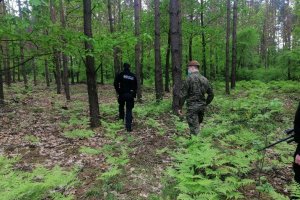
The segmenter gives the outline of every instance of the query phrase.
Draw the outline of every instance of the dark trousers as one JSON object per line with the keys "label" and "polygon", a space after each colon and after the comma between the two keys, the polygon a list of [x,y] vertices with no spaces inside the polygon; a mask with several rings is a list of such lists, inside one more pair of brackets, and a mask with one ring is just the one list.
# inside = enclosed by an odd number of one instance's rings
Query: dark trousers
{"label": "dark trousers", "polygon": [[[294,178],[295,181],[300,184],[300,165],[299,165],[294,162],[293,164]],[[296,156],[298,154],[300,154],[300,146],[298,143],[296,150],[294,154],[294,161]]]}
{"label": "dark trousers", "polygon": [[[127,94],[120,94],[118,99],[119,107],[119,118],[123,120],[124,120],[124,116],[125,117],[126,127],[127,130],[131,130],[132,118],[132,110],[134,107],[134,99],[131,94],[125,93]],[[126,118],[125,115],[124,108],[125,104],[126,106]]]}
{"label": "dark trousers", "polygon": [[188,107],[187,111],[187,115],[186,116],[188,124],[190,129],[190,133],[193,135],[197,135],[199,133],[200,129],[200,123],[204,122],[203,121],[204,116],[205,108],[200,106],[194,105],[189,107]]}

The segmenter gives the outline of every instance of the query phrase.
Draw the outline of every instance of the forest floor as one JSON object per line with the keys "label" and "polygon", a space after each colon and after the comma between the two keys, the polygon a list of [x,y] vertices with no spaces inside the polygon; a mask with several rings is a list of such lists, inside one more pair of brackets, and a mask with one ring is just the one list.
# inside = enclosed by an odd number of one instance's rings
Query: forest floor
{"label": "forest floor", "polygon": [[[11,159],[18,157],[12,166],[12,170],[28,173],[34,172],[37,167],[43,167],[49,170],[58,165],[64,171],[73,171],[76,175],[76,181],[72,180],[61,188],[51,188],[47,191],[42,192],[36,199],[67,199],[72,196],[76,199],[160,199],[172,199],[170,193],[176,191],[167,180],[166,175],[167,168],[172,167],[176,161],[171,152],[180,151],[183,147],[178,145],[178,137],[189,139],[188,128],[184,120],[172,115],[170,95],[166,95],[165,100],[158,104],[154,100],[154,90],[145,88],[144,92],[143,103],[136,103],[134,110],[133,132],[129,133],[126,132],[122,121],[117,120],[118,113],[116,97],[113,87],[108,85],[98,86],[100,104],[101,120],[101,127],[92,130],[88,129],[88,103],[86,85],[71,85],[71,101],[66,101],[63,95],[55,95],[55,88],[46,89],[42,86],[32,88],[28,91],[23,90],[21,84],[6,88],[6,106],[0,109],[0,155]],[[277,149],[269,149],[264,156],[264,165],[260,169],[253,167],[246,175],[255,181],[255,182],[239,189],[246,199],[276,199],[275,196],[288,196],[290,192],[288,187],[292,182],[291,157],[294,146],[285,144]],[[262,94],[268,102],[276,99],[282,103],[282,116],[269,116],[271,120],[279,121],[279,125],[286,125],[287,127],[271,127],[270,130],[275,130],[277,136],[270,135],[269,140],[273,141],[281,137],[280,132],[292,125],[292,120],[299,97],[298,91],[289,90],[285,91],[276,88],[271,92]],[[224,96],[221,87],[217,86],[216,93],[216,105],[209,106],[202,130],[206,129],[212,121],[223,107],[233,112],[240,112],[224,104],[238,99],[249,98],[248,94],[243,88],[229,97]],[[54,191],[64,195],[58,197],[51,196]],[[0,183],[0,192],[3,192],[4,183]],[[4,161],[0,160],[0,166],[4,166]],[[261,159],[252,166],[259,165]],[[250,90],[252,86],[243,85]],[[34,175],[35,179],[40,176]],[[265,107],[261,109],[269,110]],[[261,186],[260,191],[257,186]],[[261,180],[262,175],[265,179]]]}

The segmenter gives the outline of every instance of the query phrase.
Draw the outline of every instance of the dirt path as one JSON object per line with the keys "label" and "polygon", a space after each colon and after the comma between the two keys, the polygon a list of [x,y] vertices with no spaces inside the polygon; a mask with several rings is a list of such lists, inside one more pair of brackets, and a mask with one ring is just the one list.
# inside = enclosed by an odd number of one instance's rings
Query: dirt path
{"label": "dirt path", "polygon": [[[69,169],[78,166],[81,168],[79,175],[81,182],[80,186],[73,191],[78,199],[100,199],[93,197],[88,197],[85,195],[91,188],[96,187],[100,184],[96,179],[99,175],[107,170],[110,166],[107,164],[105,155],[101,154],[97,155],[90,155],[78,152],[81,146],[100,149],[105,145],[115,143],[105,136],[105,128],[101,127],[94,130],[94,136],[86,139],[71,139],[64,136],[64,132],[77,128],[86,128],[84,124],[74,124],[70,125],[70,121],[74,116],[80,120],[88,117],[88,109],[86,89],[86,85],[76,85],[71,87],[72,95],[71,94],[72,102],[66,102],[63,95],[56,95],[53,89],[45,91],[45,88],[36,88],[28,94],[16,95],[13,90],[9,91],[7,97],[9,101],[5,108],[1,108],[0,123],[1,121],[0,140],[0,153],[9,157],[16,156],[20,156],[21,160],[16,166],[17,169],[26,170],[30,170],[39,165],[51,168],[56,165]],[[161,190],[162,186],[159,182],[163,171],[168,165],[171,159],[165,154],[157,155],[157,150],[173,145],[171,138],[172,132],[166,132],[163,136],[154,129],[148,126],[140,119],[135,119],[134,126],[134,131],[130,134],[133,138],[132,141],[126,144],[130,148],[129,157],[129,161],[124,167],[124,174],[119,177],[119,181],[123,183],[122,189],[117,192],[118,199],[147,199],[151,193],[158,194]],[[100,106],[110,106],[116,104],[116,98],[112,87],[108,86],[101,86],[99,89]],[[115,122],[117,113],[117,109],[114,114],[101,113],[103,121]],[[121,136],[126,134],[124,130],[118,130],[117,135]],[[145,106],[145,104],[137,104],[136,107]]]}

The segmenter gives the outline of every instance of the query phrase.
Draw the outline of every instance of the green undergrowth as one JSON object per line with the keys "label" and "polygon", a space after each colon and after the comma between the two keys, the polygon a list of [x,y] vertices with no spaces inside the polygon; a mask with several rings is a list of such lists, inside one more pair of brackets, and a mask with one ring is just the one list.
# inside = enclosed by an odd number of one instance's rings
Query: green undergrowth
{"label": "green undergrowth", "polygon": [[63,191],[70,189],[75,186],[78,182],[76,177],[77,175],[77,170],[67,171],[63,171],[63,169],[57,166],[50,170],[43,167],[38,167],[29,172],[26,172],[14,169],[14,164],[19,160],[16,158],[9,159],[2,156],[0,158],[0,173],[1,177],[0,182],[0,193],[1,199],[10,200],[30,200],[45,199],[64,200],[68,200],[75,199],[70,195],[65,195]]}
{"label": "green undergrowth", "polygon": [[[266,160],[265,154],[260,149],[269,144],[285,136],[283,132],[286,128],[291,128],[293,120],[293,114],[286,110],[284,99],[288,98],[287,94],[294,94],[299,92],[299,88],[295,87],[296,83],[291,81],[281,82],[264,83],[259,81],[242,81],[237,83],[237,88],[233,90],[230,96],[223,95],[223,84],[218,83],[214,83],[216,94],[214,101],[207,109],[205,120],[200,134],[191,138],[179,136],[174,137],[178,147],[176,151],[169,151],[174,159],[173,165],[167,170],[163,181],[165,186],[162,194],[160,198],[165,199],[180,199],[184,200],[201,199],[248,199],[243,192],[246,186],[256,187],[256,192],[261,193],[272,199],[289,199],[280,193],[275,187],[276,183],[269,182],[261,176],[258,180],[251,174],[269,172],[271,173],[274,168],[280,169],[292,164],[292,153],[295,147],[287,144],[280,144],[272,149],[276,154],[276,159]],[[182,133],[186,132],[186,123],[178,118],[175,117],[173,121],[177,131]],[[297,103],[294,98],[290,100],[294,102],[294,109]],[[291,183],[286,183],[287,189]]]}
{"label": "green undergrowth", "polygon": [[73,139],[80,138],[78,139],[83,139],[91,137],[93,137],[95,133],[91,130],[81,129],[75,129],[71,131],[66,131],[64,134],[65,137]]}
{"label": "green undergrowth", "polygon": [[118,199],[116,193],[120,192],[123,190],[125,183],[122,177],[126,174],[125,167],[129,161],[129,153],[133,150],[128,146],[134,139],[131,135],[127,134],[124,130],[124,125],[122,121],[111,122],[103,119],[100,124],[104,127],[104,135],[108,143],[104,145],[101,149],[97,149],[86,147],[81,147],[80,152],[93,155],[101,153],[105,158],[105,164],[108,166],[106,170],[98,174],[97,180],[93,186],[89,188],[85,195],[86,198],[107,199]]}

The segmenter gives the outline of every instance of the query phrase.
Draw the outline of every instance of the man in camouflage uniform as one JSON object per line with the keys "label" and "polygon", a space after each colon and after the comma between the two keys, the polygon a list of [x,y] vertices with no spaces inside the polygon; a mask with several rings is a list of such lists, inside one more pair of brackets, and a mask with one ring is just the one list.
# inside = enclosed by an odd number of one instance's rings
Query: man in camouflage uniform
{"label": "man in camouflage uniform", "polygon": [[[213,90],[208,80],[203,76],[199,74],[199,70],[200,64],[196,61],[190,61],[188,65],[188,76],[184,83],[180,93],[180,108],[184,105],[185,99],[187,103],[187,114],[186,118],[190,129],[190,133],[195,135],[199,133],[199,129],[200,123],[202,123],[206,106],[211,103],[214,97]],[[182,114],[181,109],[179,109],[178,112],[181,116]],[[206,95],[207,93],[207,99]]]}

